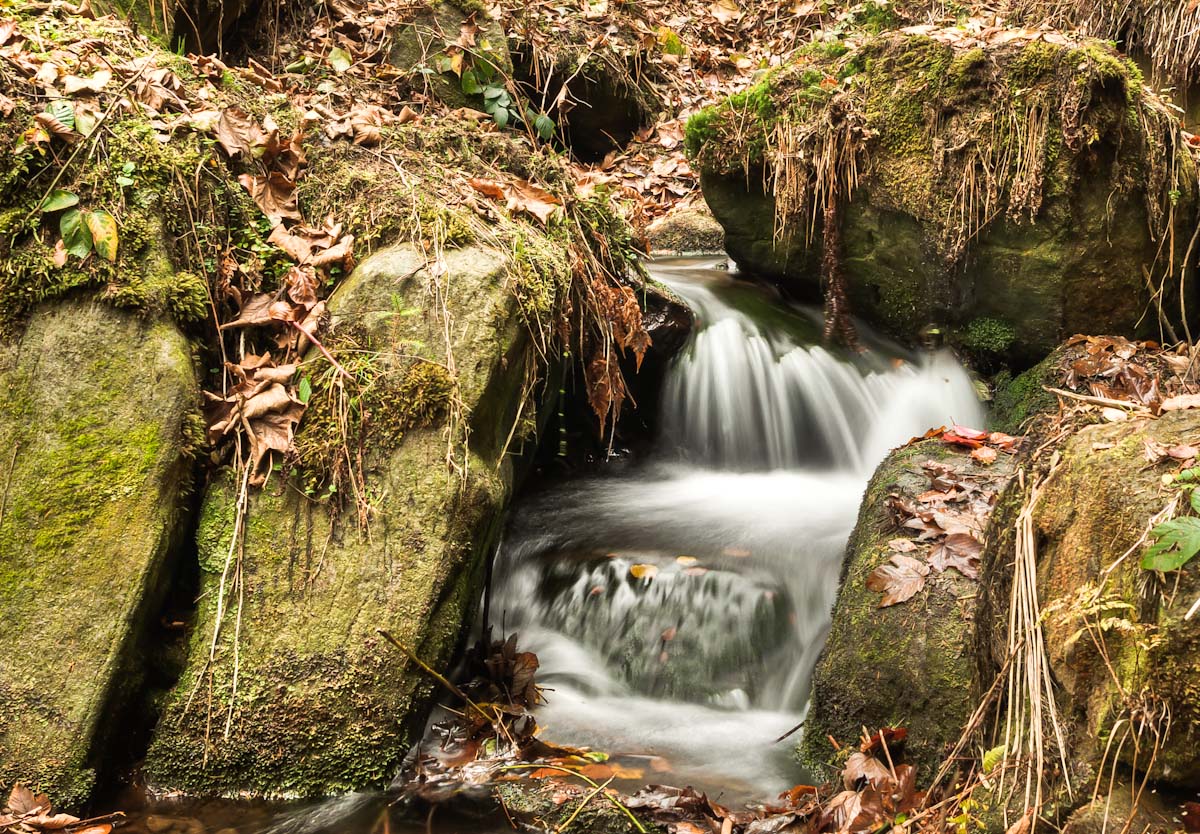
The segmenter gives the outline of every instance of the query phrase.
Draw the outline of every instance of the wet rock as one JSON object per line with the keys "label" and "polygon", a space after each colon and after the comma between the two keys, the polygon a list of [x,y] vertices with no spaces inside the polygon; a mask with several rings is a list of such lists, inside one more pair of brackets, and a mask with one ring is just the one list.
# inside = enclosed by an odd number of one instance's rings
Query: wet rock
{"label": "wet rock", "polygon": [[649,225],[646,232],[652,254],[689,255],[722,253],[724,249],[724,231],[705,204],[700,201],[681,205]]}
{"label": "wet rock", "polygon": [[[170,696],[147,758],[147,777],[156,787],[198,794],[241,792],[269,796],[310,796],[387,783],[409,744],[418,736],[436,683],[410,666],[376,631],[384,628],[434,668],[446,666],[477,601],[484,557],[494,543],[514,479],[512,456],[502,455],[515,419],[527,363],[534,361],[518,300],[508,287],[504,254],[481,246],[445,250],[445,276],[431,276],[425,254],[406,245],[380,251],[362,263],[330,298],[329,346],[349,332],[370,348],[370,359],[384,375],[418,364],[425,369],[455,363],[463,421],[470,421],[469,456],[446,438],[461,438],[467,423],[417,425],[363,449],[370,515],[365,526],[356,521],[353,503],[334,520],[326,503],[313,501],[278,477],[250,496],[241,569],[247,586],[238,630],[228,608],[213,663],[209,662],[222,574],[230,556],[238,488],[230,472],[214,476],[205,499],[197,537],[203,587],[185,673]],[[443,297],[454,327],[445,327],[440,309],[426,305],[437,281],[454,289]],[[296,443],[323,424],[307,415]],[[447,466],[448,448],[454,451],[459,472]]]}
{"label": "wet rock", "polygon": [[[497,784],[493,790],[493,795],[511,817],[536,830],[559,830],[587,798],[592,789],[588,785],[555,779],[525,780]],[[591,798],[572,823],[572,828],[592,834],[631,834],[639,830],[617,806],[602,797],[597,796]],[[651,833],[661,831],[659,826],[643,824]]]}
{"label": "wet rock", "polygon": [[[860,153],[857,189],[841,196],[841,258],[853,312],[901,339],[913,342],[932,324],[963,342],[981,341],[991,354],[1020,368],[1040,360],[1064,337],[1077,332],[1158,333],[1142,268],[1156,262],[1162,240],[1181,241],[1167,229],[1171,213],[1188,229],[1195,210],[1195,163],[1177,144],[1177,124],[1160,102],[1143,90],[1137,67],[1097,42],[1003,40],[1004,45],[893,32],[872,38],[856,49],[836,42],[763,80],[762,84],[690,119],[686,137],[708,204],[725,230],[727,250],[740,267],[778,281],[797,297],[817,299],[820,289],[821,217],[813,221],[816,182],[826,176],[795,160],[815,158],[807,146],[784,154],[779,143],[826,135],[828,123],[849,132],[850,153]],[[1031,168],[990,181],[979,166],[1000,160],[1006,149],[1024,154]],[[1009,120],[1035,137],[996,138],[991,126]],[[978,186],[991,208],[962,198]]]}
{"label": "wet rock", "polygon": [[87,798],[94,779],[93,765],[112,731],[112,718],[138,680],[132,655],[143,624],[161,601],[170,555],[182,532],[182,501],[190,481],[190,453],[201,440],[197,382],[189,343],[171,323],[84,300],[71,300],[37,310],[17,343],[0,348],[0,591],[0,793],[17,781],[49,794],[57,806],[76,807]]}
{"label": "wet rock", "polygon": [[[897,495],[908,501],[932,488],[922,464],[930,460],[953,468],[955,472],[984,477],[1000,483],[1014,471],[1011,457],[1001,454],[992,466],[976,465],[966,453],[952,450],[938,439],[914,444],[893,452],[877,469],[866,490],[856,526],[849,541],[829,636],[814,672],[810,707],[798,753],[801,760],[816,776],[825,773],[835,753],[830,736],[842,746],[855,747],[865,726],[871,733],[883,727],[900,726],[909,730],[904,760],[919,766],[918,780],[931,779],[949,745],[955,743],[975,706],[976,691],[973,619],[978,582],[953,569],[928,574],[923,589],[905,602],[880,609],[881,595],[867,588],[867,577],[895,554],[888,541],[907,537],[887,509],[888,496]],[[928,545],[919,544],[907,555],[924,560]]]}

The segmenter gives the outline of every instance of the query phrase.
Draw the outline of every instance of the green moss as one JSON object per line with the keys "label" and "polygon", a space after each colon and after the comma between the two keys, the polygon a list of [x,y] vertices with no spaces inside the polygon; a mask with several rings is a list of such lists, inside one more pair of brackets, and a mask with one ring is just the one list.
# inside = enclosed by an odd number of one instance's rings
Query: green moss
{"label": "green moss", "polygon": [[1000,319],[981,317],[970,322],[960,337],[962,345],[974,353],[999,356],[1006,353],[1016,338],[1016,329],[1010,324]]}

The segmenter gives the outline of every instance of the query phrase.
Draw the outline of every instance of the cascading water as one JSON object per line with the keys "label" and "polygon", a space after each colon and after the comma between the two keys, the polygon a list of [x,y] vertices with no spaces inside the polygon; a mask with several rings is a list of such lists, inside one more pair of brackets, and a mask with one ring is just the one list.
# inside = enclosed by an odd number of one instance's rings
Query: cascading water
{"label": "cascading water", "polygon": [[669,372],[663,397],[662,434],[654,460],[616,475],[561,485],[525,502],[516,513],[496,563],[492,605],[493,621],[521,634],[522,645],[540,655],[540,682],[551,689],[538,717],[548,739],[652,758],[651,764],[671,769],[673,779],[742,798],[761,797],[797,781],[789,744],[772,742],[800,721],[811,673],[826,633],[845,546],[866,481],[887,450],[936,424],[982,422],[982,411],[969,378],[948,353],[934,353],[909,362],[878,342],[862,357],[844,357],[815,345],[818,320],[775,303],[710,262],[653,264],[650,272],[677,292],[697,313],[698,331]]}

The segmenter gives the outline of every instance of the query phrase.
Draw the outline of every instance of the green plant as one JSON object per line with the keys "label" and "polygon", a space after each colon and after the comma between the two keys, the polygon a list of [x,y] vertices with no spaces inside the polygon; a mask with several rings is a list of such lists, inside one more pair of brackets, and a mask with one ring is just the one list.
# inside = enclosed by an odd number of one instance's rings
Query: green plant
{"label": "green plant", "polygon": [[527,106],[523,114],[519,104],[508,90],[502,75],[492,63],[485,61],[480,61],[462,72],[460,84],[464,94],[483,96],[484,111],[490,115],[498,126],[503,128],[511,124],[529,124],[542,141],[550,140],[556,126],[554,121],[544,113],[537,113]]}
{"label": "green plant", "polygon": [[[1200,516],[1181,516],[1160,523],[1151,530],[1150,535],[1155,541],[1146,551],[1141,563],[1142,569],[1164,571],[1178,570],[1192,560],[1200,551]],[[1173,482],[1189,494],[1189,503],[1192,510],[1200,515],[1200,493],[1196,488],[1200,483],[1200,470],[1188,469],[1176,476]]]}

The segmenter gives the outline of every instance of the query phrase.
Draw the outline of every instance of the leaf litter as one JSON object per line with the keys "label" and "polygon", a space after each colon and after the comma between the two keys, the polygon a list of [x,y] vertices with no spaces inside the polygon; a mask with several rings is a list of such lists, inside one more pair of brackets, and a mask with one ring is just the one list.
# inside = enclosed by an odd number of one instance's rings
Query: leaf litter
{"label": "leaf litter", "polygon": [[883,595],[878,607],[883,608],[907,602],[924,589],[930,577],[953,569],[969,580],[978,580],[984,544],[983,534],[998,494],[1008,480],[1009,467],[992,473],[1001,455],[1012,456],[1021,447],[1023,439],[997,432],[987,432],[957,425],[935,429],[909,443],[938,440],[956,453],[940,461],[927,460],[920,464],[921,473],[929,488],[912,496],[898,490],[888,495],[886,505],[894,523],[905,536],[891,539],[886,546],[887,561],[875,568],[867,577],[866,589]]}

